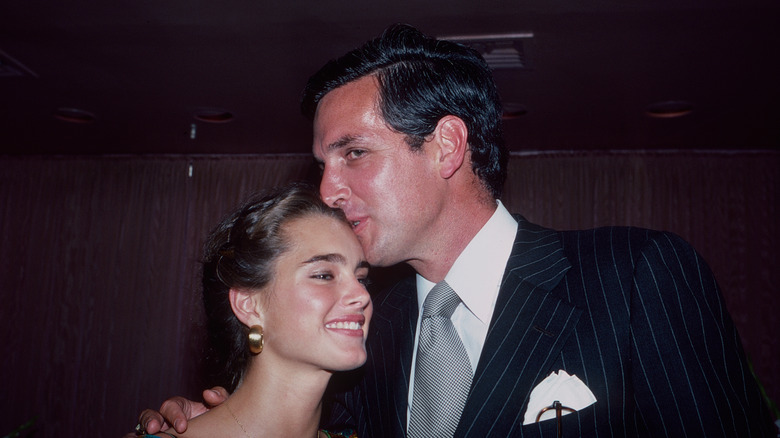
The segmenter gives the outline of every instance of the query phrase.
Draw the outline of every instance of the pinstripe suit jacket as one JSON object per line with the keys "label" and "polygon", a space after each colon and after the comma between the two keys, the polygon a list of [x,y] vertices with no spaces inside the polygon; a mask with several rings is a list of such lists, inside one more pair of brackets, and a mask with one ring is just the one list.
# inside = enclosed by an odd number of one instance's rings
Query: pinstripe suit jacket
{"label": "pinstripe suit jacket", "polygon": [[[468,399],[455,436],[460,437],[529,437],[556,436],[555,420],[522,426],[531,390],[552,372],[561,369],[582,379],[598,400],[583,410],[563,417],[563,436],[585,437],[640,436],[698,437],[703,436],[772,436],[773,425],[746,362],[740,341],[712,275],[703,261],[687,243],[673,234],[634,228],[603,228],[595,230],[560,232],[542,228],[517,217],[520,224]],[[414,278],[410,276],[374,299],[374,314],[367,343],[368,357],[367,365],[351,375],[355,383],[335,381],[336,401],[329,413],[332,424],[350,424],[358,428],[360,438],[405,437],[408,393],[414,334],[418,312]]]}

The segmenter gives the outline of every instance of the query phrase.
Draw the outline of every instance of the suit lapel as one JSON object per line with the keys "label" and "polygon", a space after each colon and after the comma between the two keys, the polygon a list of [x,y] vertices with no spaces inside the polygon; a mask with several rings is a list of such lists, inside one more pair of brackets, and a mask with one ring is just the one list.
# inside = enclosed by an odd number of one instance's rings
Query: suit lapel
{"label": "suit lapel", "polygon": [[418,312],[417,308],[415,276],[410,276],[394,286],[386,293],[374,300],[375,311],[368,340],[368,357],[364,396],[371,431],[383,431],[383,436],[405,436],[406,430],[409,384],[409,375],[411,368],[414,334]]}
{"label": "suit lapel", "polygon": [[582,311],[551,292],[560,281],[571,265],[564,255],[557,233],[531,224],[521,217],[517,217],[519,224],[518,234],[509,260],[487,336],[475,374],[470,395],[455,436],[505,436],[520,427],[531,389],[543,378],[576,324]]}

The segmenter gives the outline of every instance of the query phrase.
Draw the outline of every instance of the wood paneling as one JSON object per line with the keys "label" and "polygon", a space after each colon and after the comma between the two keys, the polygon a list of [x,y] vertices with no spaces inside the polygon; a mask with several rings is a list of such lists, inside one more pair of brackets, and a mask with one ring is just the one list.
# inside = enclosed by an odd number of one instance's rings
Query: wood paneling
{"label": "wood paneling", "polygon": [[[38,436],[69,434],[119,436],[133,428],[139,411],[175,394],[197,397],[204,384],[200,377],[198,360],[202,346],[200,298],[198,292],[198,263],[202,239],[223,215],[257,189],[316,176],[309,155],[292,156],[52,157],[0,157],[0,294],[0,342],[3,354],[0,363],[0,381],[4,402],[0,436],[37,415]],[[641,226],[674,231],[690,241],[709,262],[718,279],[746,347],[765,386],[775,398],[780,397],[780,381],[775,373],[780,347],[777,339],[780,278],[773,250],[779,246],[776,213],[780,153],[724,153],[589,153],[512,156],[504,203],[511,209],[542,225],[564,229],[612,224]]]}

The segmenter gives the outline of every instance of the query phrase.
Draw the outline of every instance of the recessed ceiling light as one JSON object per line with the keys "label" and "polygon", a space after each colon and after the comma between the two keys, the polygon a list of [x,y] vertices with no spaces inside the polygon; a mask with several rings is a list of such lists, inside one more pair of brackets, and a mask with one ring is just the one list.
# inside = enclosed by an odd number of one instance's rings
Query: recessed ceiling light
{"label": "recessed ceiling light", "polygon": [[680,100],[671,100],[669,101],[663,101],[654,103],[648,106],[646,110],[646,114],[651,117],[658,118],[671,118],[680,117],[688,114],[693,111],[693,104],[689,102]]}
{"label": "recessed ceiling light", "polygon": [[224,109],[218,108],[199,108],[195,110],[194,118],[197,120],[208,123],[224,123],[232,121],[234,117],[232,113]]}
{"label": "recessed ceiling light", "polygon": [[96,120],[96,116],[91,112],[75,108],[65,107],[60,107],[55,110],[53,114],[55,118],[66,122],[83,124],[90,123]]}

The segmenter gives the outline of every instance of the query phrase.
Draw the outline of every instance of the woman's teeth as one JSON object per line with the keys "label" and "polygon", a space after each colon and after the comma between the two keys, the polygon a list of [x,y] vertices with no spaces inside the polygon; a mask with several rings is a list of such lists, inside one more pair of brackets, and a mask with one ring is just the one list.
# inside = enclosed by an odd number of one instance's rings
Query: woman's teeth
{"label": "woman's teeth", "polygon": [[335,322],[337,323],[332,323],[326,324],[326,328],[344,329],[357,330],[361,329],[362,325],[356,322]]}

